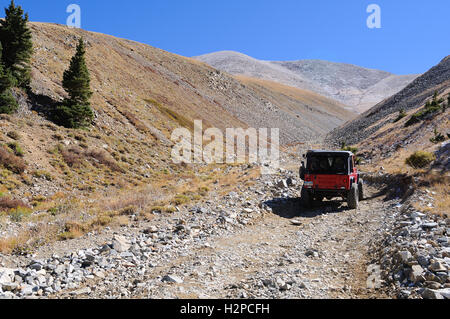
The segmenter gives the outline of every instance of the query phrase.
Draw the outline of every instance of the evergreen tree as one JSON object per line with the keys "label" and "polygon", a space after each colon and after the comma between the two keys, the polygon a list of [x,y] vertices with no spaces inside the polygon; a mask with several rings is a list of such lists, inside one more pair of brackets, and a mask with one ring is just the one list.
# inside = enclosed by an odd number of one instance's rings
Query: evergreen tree
{"label": "evergreen tree", "polygon": [[78,128],[89,125],[92,120],[94,115],[90,105],[90,98],[92,95],[90,88],[90,75],[86,64],[85,57],[86,50],[83,39],[80,39],[76,49],[76,53],[71,60],[69,68],[64,72],[63,79],[63,86],[70,97],[57,107],[55,114],[55,120],[60,124],[66,127],[73,128]]}
{"label": "evergreen tree", "polygon": [[25,14],[21,6],[16,6],[13,0],[12,0],[9,7],[5,9],[5,19],[0,21],[0,37],[3,48],[3,55],[2,60],[5,68],[9,70],[11,74],[14,78],[17,86],[27,88],[29,87],[31,80],[31,72],[30,61],[33,53],[32,44],[32,35],[30,30],[27,25],[29,20],[28,14]]}
{"label": "evergreen tree", "polygon": [[3,113],[9,114],[14,112],[18,106],[16,99],[12,96],[11,92],[11,88],[14,82],[14,81],[8,70],[6,70],[1,62],[2,50],[1,43],[0,46],[0,114]]}
{"label": "evergreen tree", "polygon": [[433,102],[431,103],[436,104],[437,104],[438,92],[436,91],[434,91],[433,98]]}
{"label": "evergreen tree", "polygon": [[84,41],[81,37],[77,46],[75,55],[71,60],[69,69],[64,72],[63,79],[63,86],[69,95],[69,98],[72,102],[90,105],[89,100],[92,94],[90,87],[90,75],[86,64],[85,55],[86,51]]}

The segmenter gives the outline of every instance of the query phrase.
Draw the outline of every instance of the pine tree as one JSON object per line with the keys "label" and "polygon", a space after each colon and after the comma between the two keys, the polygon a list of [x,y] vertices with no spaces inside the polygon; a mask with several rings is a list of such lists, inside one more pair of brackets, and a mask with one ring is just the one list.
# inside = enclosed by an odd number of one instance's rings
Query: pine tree
{"label": "pine tree", "polygon": [[70,97],[57,107],[55,114],[55,120],[60,124],[66,127],[73,128],[79,128],[90,124],[94,115],[90,105],[90,98],[92,95],[90,88],[90,75],[86,64],[85,57],[86,50],[83,39],[80,39],[76,49],[76,53],[71,60],[69,68],[64,72],[63,79],[63,86]]}
{"label": "pine tree", "polygon": [[28,14],[25,14],[21,6],[16,6],[13,0],[12,0],[9,7],[5,9],[5,19],[0,21],[0,37],[3,48],[3,55],[2,60],[5,68],[10,71],[11,74],[14,78],[17,86],[27,88],[29,87],[31,80],[31,72],[30,61],[33,53],[32,36],[31,31],[28,27]]}
{"label": "pine tree", "polygon": [[90,87],[90,75],[86,64],[85,55],[86,51],[84,41],[81,37],[77,46],[75,55],[71,60],[69,69],[64,72],[63,79],[63,85],[64,89],[68,92],[69,98],[72,102],[90,105],[89,100],[92,94]]}
{"label": "pine tree", "polygon": [[1,43],[0,46],[0,114],[4,113],[8,114],[12,113],[17,109],[18,105],[16,99],[12,96],[11,92],[11,88],[14,82],[14,80],[10,74],[9,71],[4,68],[1,62],[2,50]]}

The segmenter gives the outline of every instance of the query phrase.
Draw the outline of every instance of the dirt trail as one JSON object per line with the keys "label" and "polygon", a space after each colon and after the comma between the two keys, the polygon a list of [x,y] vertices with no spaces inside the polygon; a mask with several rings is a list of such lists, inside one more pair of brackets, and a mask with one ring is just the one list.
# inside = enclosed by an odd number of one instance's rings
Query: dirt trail
{"label": "dirt trail", "polygon": [[[208,241],[208,248],[196,249],[180,261],[176,260],[168,267],[173,269],[182,268],[189,269],[190,274],[182,284],[164,286],[164,291],[154,290],[146,296],[138,296],[155,298],[164,297],[237,298],[349,298],[388,297],[381,292],[367,289],[368,244],[374,234],[386,226],[386,215],[392,203],[384,202],[381,197],[375,197],[362,202],[359,211],[347,209],[346,204],[335,202],[322,204],[314,209],[306,210],[301,209],[297,199],[274,200],[271,204],[275,213],[267,213],[253,225],[225,237],[214,238]],[[370,188],[370,194],[375,194],[375,190]]]}

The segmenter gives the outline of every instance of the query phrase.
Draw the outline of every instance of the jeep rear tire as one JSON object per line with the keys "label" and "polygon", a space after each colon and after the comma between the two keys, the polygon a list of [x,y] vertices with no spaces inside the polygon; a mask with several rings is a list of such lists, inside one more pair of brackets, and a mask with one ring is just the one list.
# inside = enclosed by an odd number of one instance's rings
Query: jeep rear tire
{"label": "jeep rear tire", "polygon": [[358,184],[359,200],[360,201],[361,201],[365,199],[364,185],[364,181],[361,179],[360,179]]}
{"label": "jeep rear tire", "polygon": [[359,196],[358,185],[354,183],[353,183],[348,195],[347,201],[349,209],[357,209],[359,205]]}
{"label": "jeep rear tire", "polygon": [[301,195],[301,204],[303,207],[310,208],[312,205],[312,197],[309,191],[304,188],[302,188]]}

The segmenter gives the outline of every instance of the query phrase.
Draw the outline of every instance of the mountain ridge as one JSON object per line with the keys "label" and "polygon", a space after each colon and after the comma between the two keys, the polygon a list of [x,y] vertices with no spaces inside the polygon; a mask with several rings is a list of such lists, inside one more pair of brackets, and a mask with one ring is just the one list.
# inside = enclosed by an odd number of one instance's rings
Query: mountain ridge
{"label": "mountain ridge", "polygon": [[[401,91],[373,107],[356,118],[335,129],[326,135],[326,143],[336,147],[342,143],[349,145],[355,145],[360,155],[369,163],[373,165],[372,169],[376,170],[380,167],[388,168],[390,172],[405,171],[404,163],[409,156],[418,150],[434,154],[437,159],[433,165],[433,169],[440,167],[441,171],[438,175],[448,174],[449,166],[448,160],[449,150],[447,138],[450,134],[450,123],[448,99],[450,95],[450,56],[446,56],[441,62],[419,77]],[[426,107],[432,103],[436,103],[433,108]],[[436,140],[436,136],[441,134],[441,140]],[[414,115],[417,120],[413,120]]]}
{"label": "mountain ridge", "polygon": [[241,75],[264,79],[303,89],[310,90],[338,101],[343,104],[351,106],[356,112],[361,113],[404,88],[408,84],[418,76],[416,75],[396,75],[389,72],[361,67],[347,63],[338,63],[314,59],[308,60],[284,61],[266,61],[256,59],[239,52],[231,51],[220,51],[199,56],[193,57],[218,69],[236,75]]}

